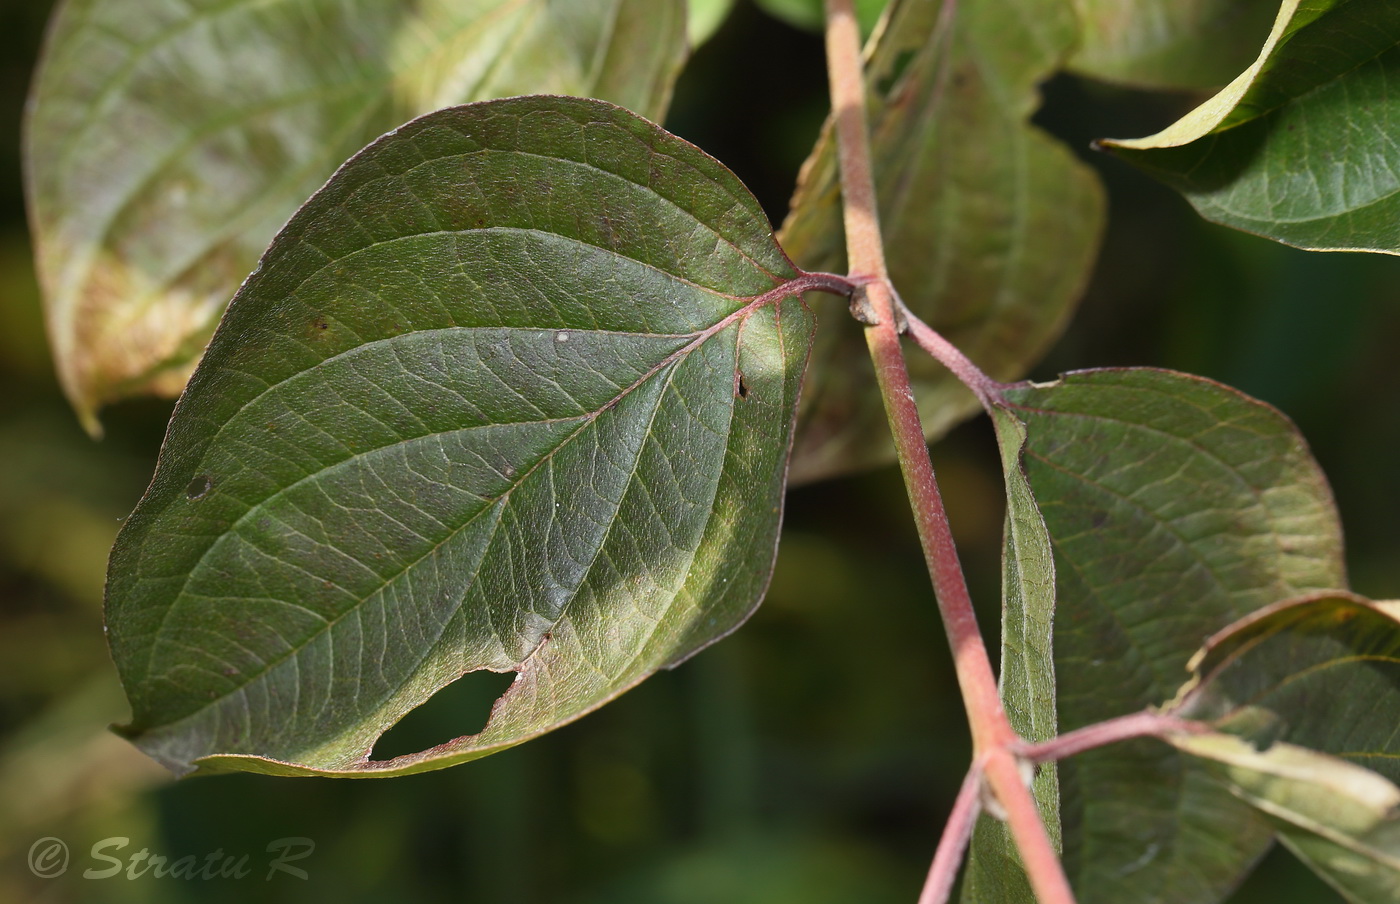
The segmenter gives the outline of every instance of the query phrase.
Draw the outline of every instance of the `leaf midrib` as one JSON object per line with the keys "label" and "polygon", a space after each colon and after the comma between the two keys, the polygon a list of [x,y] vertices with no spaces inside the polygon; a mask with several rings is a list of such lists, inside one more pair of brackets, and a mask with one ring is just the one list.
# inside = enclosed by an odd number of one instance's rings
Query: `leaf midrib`
{"label": "leaf midrib", "polygon": [[[598,408],[581,416],[579,427],[564,438],[527,469],[519,473],[511,484],[492,504],[484,506],[460,526],[449,532],[448,536],[436,543],[417,559],[406,564],[381,583],[375,593],[431,555],[450,539],[469,527],[482,514],[507,501],[514,490],[578,436],[601,415],[614,407],[626,396],[658,375],[661,371],[682,360],[737,319],[752,312],[751,308],[741,308],[711,327],[697,333],[692,341],[669,355],[630,385],[622,390]],[[246,681],[217,698],[168,720],[164,724],[172,724],[189,718],[248,686],[282,662],[298,654],[314,639],[332,628],[348,615],[358,611],[368,597],[366,596],[333,618],[324,620],[324,624],[286,652],[256,673],[251,673]],[[145,674],[149,677],[171,615],[179,600],[187,595],[188,586],[194,574],[204,563],[217,541],[217,537],[203,551],[194,566],[187,570],[181,586],[171,597],[171,603],[164,609],[147,657]],[[218,536],[225,536],[254,513],[269,500],[292,488],[289,486],[253,505],[232,525]],[[298,480],[297,484],[317,477],[330,468],[324,468]],[[353,456],[329,466],[334,467],[355,460]],[[392,444],[373,450],[389,448]]]}

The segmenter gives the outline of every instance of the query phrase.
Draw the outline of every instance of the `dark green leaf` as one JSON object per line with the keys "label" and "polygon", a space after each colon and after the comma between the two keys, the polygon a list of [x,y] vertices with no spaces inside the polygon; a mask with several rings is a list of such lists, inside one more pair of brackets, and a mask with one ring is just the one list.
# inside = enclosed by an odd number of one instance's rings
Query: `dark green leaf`
{"label": "dark green leaf", "polygon": [[[1037,84],[1060,66],[1076,40],[1076,24],[1069,0],[1031,0],[1009,15],[1004,4],[987,0],[961,0],[950,23],[952,8],[934,0],[902,0],[891,6],[868,65],[873,152],[881,218],[893,282],[912,309],[997,379],[1020,378],[1059,333],[1084,286],[1097,246],[1104,208],[1098,181],[1067,149],[1027,123],[1038,103]],[[794,479],[814,479],[892,458],[880,401],[858,330],[829,329],[819,332],[794,463]],[[781,232],[782,244],[805,269],[841,271],[845,265],[835,154],[828,130],[808,161],[790,215]],[[938,435],[976,409],[971,395],[941,366],[918,357],[909,362],[921,411],[930,436]],[[816,309],[830,323],[846,314],[836,304]]]}
{"label": "dark green leaf", "polygon": [[52,341],[61,381],[80,417],[95,431],[97,410],[109,401],[135,394],[178,394],[233,292],[288,216],[349,156],[379,134],[411,118],[446,105],[528,92],[600,96],[659,119],[685,52],[685,10],[681,0],[298,0],[65,0],[56,13],[35,88],[26,139],[28,189]]}
{"label": "dark green leaf", "polygon": [[1378,775],[1346,761],[1280,741],[1260,750],[1241,738],[1225,734],[1180,735],[1171,740],[1183,751],[1209,761],[1233,793],[1263,813],[1277,829],[1281,841],[1353,904],[1384,904],[1400,899],[1400,788]]}
{"label": "dark green leaf", "polygon": [[[1057,734],[1053,625],[1055,602],[1055,571],[1049,535],[1022,465],[1022,453],[1026,440],[1026,427],[1011,411],[996,407],[991,413],[1001,452],[1008,502],[1003,559],[1003,595],[1000,692],[1010,722],[1021,738],[1033,742],[1050,740]],[[979,820],[969,852],[963,888],[963,901],[993,904],[1035,904],[1036,900],[1005,822],[983,814]],[[1052,840],[1060,847],[1060,798],[1056,763],[1045,763],[1038,768],[1031,787]]]}
{"label": "dark green leaf", "polygon": [[1303,248],[1317,250],[1366,250],[1400,254],[1400,151],[1393,140],[1400,104],[1393,87],[1400,70],[1400,6],[1388,0],[1289,0],[1283,4],[1269,40],[1256,62],[1218,95],[1164,131],[1148,138],[1104,142],[1115,153],[1180,191],[1207,219]]}
{"label": "dark green leaf", "polygon": [[1164,89],[1215,88],[1231,80],[1250,63],[1268,32],[1278,7],[1276,0],[1075,0],[1082,29],[1082,41],[1070,64],[1076,72],[1102,79]]}
{"label": "dark green leaf", "polygon": [[[1340,531],[1326,481],[1293,426],[1275,410],[1211,381],[1161,370],[1106,370],[1070,374],[1053,384],[1012,387],[1003,396],[1028,433],[1023,465],[1052,540],[1056,579],[1055,666],[1061,730],[1069,730],[1169,700],[1181,684],[1183,668],[1205,637],[1261,606],[1301,592],[1344,585]],[[1158,743],[1143,741],[1116,745],[1062,762],[1060,774],[1067,869],[1083,902],[1206,902],[1220,899],[1267,846],[1272,831],[1250,808],[1221,794],[1214,778]]]}
{"label": "dark green leaf", "polygon": [[[756,0],[757,5],[773,16],[797,27],[815,31],[822,30],[825,20],[825,0]],[[855,11],[863,35],[870,34],[890,0],[854,0]]]}
{"label": "dark green leaf", "polygon": [[[236,297],[175,413],[152,487],[124,527],[112,557],[107,605],[112,650],[135,711],[129,735],[169,766],[343,775],[391,775],[440,767],[511,746],[577,717],[732,630],[757,605],[772,568],[797,391],[814,323],[784,283],[794,275],[756,201],[726,168],[658,127],[605,102],[534,96],[443,110],[407,125],[358,154],[293,218]],[[481,669],[518,673],[481,733],[387,763],[370,760],[371,746],[391,724],[464,673]]]}

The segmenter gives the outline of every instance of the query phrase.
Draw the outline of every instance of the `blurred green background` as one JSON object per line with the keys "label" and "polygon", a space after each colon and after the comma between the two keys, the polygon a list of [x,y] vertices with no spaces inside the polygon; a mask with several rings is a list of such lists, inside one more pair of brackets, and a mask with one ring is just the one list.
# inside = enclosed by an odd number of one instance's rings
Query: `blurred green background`
{"label": "blurred green background", "polygon": [[[897,475],[892,469],[793,491],[776,575],[767,602],[739,634],[573,726],[477,764],[394,781],[293,780],[247,776],[175,782],[104,728],[125,718],[126,708],[102,639],[101,590],[107,549],[153,468],[170,403],[127,404],[105,413],[106,439],[90,442],[62,401],[47,357],[23,214],[18,145],[22,103],[50,4],[47,0],[0,0],[0,79],[0,665],[0,901],[422,901],[695,904],[913,903],[970,751],[947,654]],[[1113,214],[1097,274],[1077,320],[1035,377],[1088,365],[1156,365],[1210,375],[1280,407],[1298,422],[1333,481],[1346,529],[1356,590],[1382,598],[1400,593],[1400,538],[1396,348],[1400,338],[1400,261],[1380,256],[1310,255],[1201,223],[1178,198],[1111,160],[1094,158],[1110,188]],[[797,170],[826,110],[820,42],[743,4],[684,74],[669,126],[730,164],[780,221]],[[1002,507],[995,453],[985,421],[977,420],[935,447],[935,458],[986,628],[995,635]],[[1040,123],[1085,152],[1092,137],[1149,134],[1192,105],[1193,98],[1137,94],[1061,78],[1048,85]],[[81,879],[94,841],[129,838],[117,855],[248,855],[252,875],[239,881]],[[468,676],[394,729],[388,753],[418,749],[479,728],[503,677]],[[1233,904],[1341,901],[1287,856],[1276,851],[1232,899]],[[314,840],[304,879],[264,875],[270,841],[295,836]],[[32,843],[48,835],[66,841],[74,867],[57,879],[37,879],[25,865]]]}

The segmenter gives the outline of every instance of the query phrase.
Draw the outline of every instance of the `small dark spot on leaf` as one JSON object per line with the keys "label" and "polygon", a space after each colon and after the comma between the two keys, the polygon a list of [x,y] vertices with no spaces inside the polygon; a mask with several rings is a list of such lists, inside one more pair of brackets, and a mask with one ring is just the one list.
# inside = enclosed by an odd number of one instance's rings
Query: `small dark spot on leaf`
{"label": "small dark spot on leaf", "polygon": [[1108,520],[1108,513],[1104,512],[1096,512],[1092,518],[1092,524],[1095,529],[1100,529],[1104,527]]}
{"label": "small dark spot on leaf", "polygon": [[749,389],[743,376],[740,374],[738,378],[736,391],[739,398],[743,399],[747,399],[749,394]]}
{"label": "small dark spot on leaf", "polygon": [[213,482],[211,477],[207,475],[201,475],[193,478],[186,488],[186,494],[188,499],[193,500],[198,500],[204,498],[212,488]]}

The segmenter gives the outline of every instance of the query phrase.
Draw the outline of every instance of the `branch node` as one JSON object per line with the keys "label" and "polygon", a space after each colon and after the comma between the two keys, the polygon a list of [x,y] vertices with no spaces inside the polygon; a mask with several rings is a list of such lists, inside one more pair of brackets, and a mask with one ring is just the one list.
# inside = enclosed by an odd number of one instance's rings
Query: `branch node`
{"label": "branch node", "polygon": [[[881,321],[876,307],[869,297],[867,287],[870,283],[856,283],[850,297],[850,313],[855,320],[867,326],[879,326]],[[905,309],[901,302],[893,306],[896,332],[901,335],[906,334],[910,328]]]}

